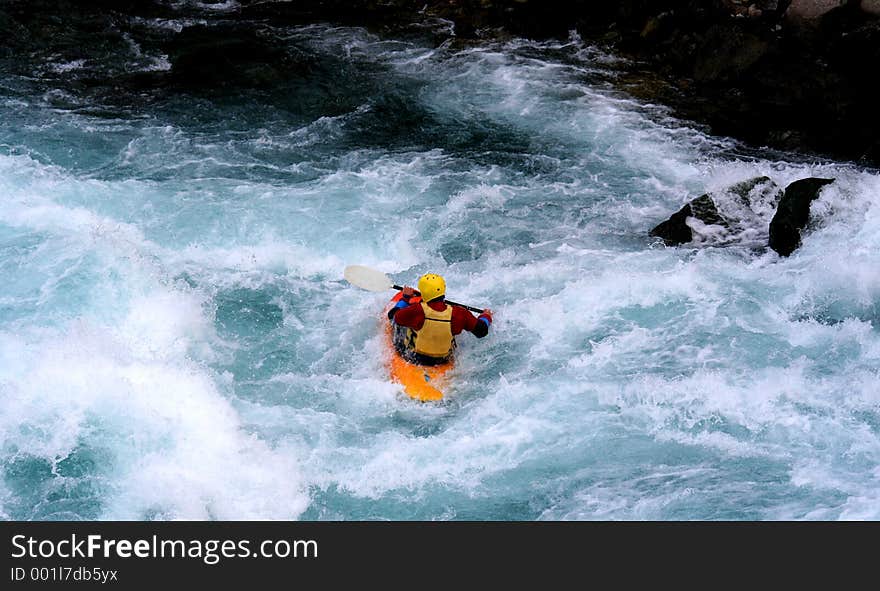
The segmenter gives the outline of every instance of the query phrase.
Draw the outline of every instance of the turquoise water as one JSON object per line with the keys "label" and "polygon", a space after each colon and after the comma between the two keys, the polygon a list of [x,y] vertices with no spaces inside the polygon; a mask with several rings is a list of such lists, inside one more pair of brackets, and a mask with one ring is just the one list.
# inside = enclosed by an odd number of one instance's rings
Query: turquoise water
{"label": "turquoise water", "polygon": [[[107,105],[57,89],[38,91],[10,74],[0,92],[0,513],[4,519],[677,520],[879,519],[880,508],[880,175],[840,163],[813,163],[796,156],[764,159],[611,90],[618,61],[578,42],[505,42],[471,48],[382,39],[355,28],[312,27],[276,29],[277,42],[309,55],[317,65],[306,78],[272,91],[173,94]],[[496,311],[488,338],[460,337],[458,362],[446,401],[428,405],[409,401],[387,377],[382,361],[381,310],[389,295],[357,290],[341,278],[346,264],[369,264],[410,285],[428,270],[445,275],[451,299]],[[814,224],[802,248],[787,260],[763,249],[770,212],[742,242],[666,249],[646,232],[692,197],[765,174],[780,185],[809,176],[836,177],[813,206]],[[140,57],[130,67],[167,69],[163,56]],[[84,64],[60,63],[52,71],[75,72]]]}

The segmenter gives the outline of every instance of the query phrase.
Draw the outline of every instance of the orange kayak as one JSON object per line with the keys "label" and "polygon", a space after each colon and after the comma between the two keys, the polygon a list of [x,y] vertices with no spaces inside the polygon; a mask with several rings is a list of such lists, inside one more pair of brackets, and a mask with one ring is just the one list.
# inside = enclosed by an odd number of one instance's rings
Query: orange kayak
{"label": "orange kayak", "polygon": [[[448,385],[448,378],[446,374],[454,367],[454,360],[439,365],[429,366],[420,365],[409,362],[399,355],[394,345],[392,324],[384,316],[387,353],[387,364],[391,380],[402,385],[406,394],[413,399],[421,401],[437,401],[443,399],[443,391]],[[400,292],[391,301],[385,312],[400,299]],[[410,299],[412,303],[419,301],[418,297]]]}

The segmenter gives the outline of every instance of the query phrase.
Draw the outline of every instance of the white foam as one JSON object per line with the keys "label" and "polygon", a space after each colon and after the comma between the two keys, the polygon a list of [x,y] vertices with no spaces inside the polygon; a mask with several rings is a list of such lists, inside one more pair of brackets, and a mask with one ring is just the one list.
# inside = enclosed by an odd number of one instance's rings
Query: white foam
{"label": "white foam", "polygon": [[[102,519],[142,519],[153,514],[161,518],[206,519],[294,519],[305,509],[308,499],[299,480],[295,460],[282,450],[275,450],[243,431],[237,414],[224,397],[210,371],[188,357],[189,344],[203,340],[201,315],[188,318],[187,298],[171,291],[160,292],[136,301],[126,320],[116,329],[84,321],[73,322],[63,332],[39,331],[20,336],[0,332],[3,359],[0,383],[4,384],[6,412],[3,419],[4,446],[14,446],[56,464],[80,446],[105,448],[112,464],[96,466],[98,473],[112,482],[103,501]],[[24,435],[23,426],[31,426],[30,435]]]}
{"label": "white foam", "polygon": [[[145,238],[139,227],[94,213],[85,207],[61,205],[41,194],[77,188],[77,181],[59,175],[57,171],[24,161],[30,173],[23,186],[10,186],[10,200],[0,212],[0,221],[7,225],[65,240],[68,250],[99,254],[103,273],[93,278],[95,301],[84,303],[88,312],[75,318],[56,318],[53,325],[39,327],[45,320],[38,317],[15,332],[0,331],[0,374],[5,410],[0,421],[4,449],[17,449],[55,465],[81,447],[100,449],[105,459],[89,477],[107,479],[99,517],[111,519],[177,518],[188,519],[295,519],[307,506],[308,496],[299,477],[296,459],[286,450],[274,448],[246,431],[228,399],[224,380],[205,365],[215,357],[214,345],[218,343],[204,295],[175,285],[167,278],[176,261],[170,251]],[[217,265],[237,265],[248,257],[228,261],[229,253],[206,253],[196,248],[188,253],[199,263],[198,254]],[[87,181],[102,191],[107,186]]]}
{"label": "white foam", "polygon": [[207,3],[196,0],[175,0],[170,4],[175,8],[194,8],[212,12],[230,12],[238,10],[241,6],[236,0],[227,0],[224,2],[213,2]]}
{"label": "white foam", "polygon": [[444,486],[476,494],[486,477],[512,469],[534,457],[534,445],[551,441],[560,433],[560,427],[547,420],[527,413],[516,412],[514,408],[530,404],[535,391],[528,391],[519,385],[506,389],[506,402],[491,400],[473,409],[467,420],[458,422],[446,431],[431,437],[414,437],[392,431],[380,433],[370,439],[367,446],[357,449],[345,448],[321,450],[323,471],[312,476],[322,488],[334,483],[351,494],[373,498],[379,498],[390,491],[407,490],[418,498],[429,487]]}
{"label": "white foam", "polygon": [[85,68],[86,61],[85,59],[80,59],[62,63],[52,63],[48,65],[49,70],[56,73],[64,73]]}

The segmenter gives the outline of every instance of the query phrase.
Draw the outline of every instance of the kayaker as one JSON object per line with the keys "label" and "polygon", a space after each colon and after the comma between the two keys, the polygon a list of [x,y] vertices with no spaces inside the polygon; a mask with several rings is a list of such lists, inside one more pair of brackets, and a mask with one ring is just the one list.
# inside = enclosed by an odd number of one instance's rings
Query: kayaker
{"label": "kayaker", "polygon": [[388,317],[395,326],[394,339],[395,346],[399,353],[411,362],[423,365],[436,365],[449,361],[455,346],[455,336],[466,330],[480,338],[487,336],[492,320],[492,311],[485,308],[477,318],[464,308],[456,305],[448,305],[445,301],[446,284],[444,278],[438,275],[428,273],[419,278],[417,285],[421,300],[410,303],[415,294],[412,287],[406,285],[401,292],[401,299],[388,311]]}

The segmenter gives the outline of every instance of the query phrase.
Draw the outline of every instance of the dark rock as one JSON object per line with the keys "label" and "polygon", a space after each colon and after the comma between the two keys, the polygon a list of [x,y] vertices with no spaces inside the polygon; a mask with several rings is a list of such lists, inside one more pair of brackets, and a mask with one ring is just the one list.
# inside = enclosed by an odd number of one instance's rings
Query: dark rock
{"label": "dark rock", "polygon": [[190,27],[176,35],[169,50],[172,66],[171,75],[176,84],[207,89],[234,86],[254,88],[268,87],[281,82],[290,74],[308,70],[307,60],[297,60],[269,40],[262,37],[254,29],[229,25],[216,25],[211,27],[203,26]]}
{"label": "dark rock", "polygon": [[[768,176],[761,176],[738,182],[723,190],[705,194],[691,201],[668,219],[651,230],[650,235],[662,238],[665,244],[670,246],[693,242],[710,242],[717,245],[733,242],[761,247],[766,243],[767,221],[775,209],[782,191]],[[698,220],[699,224],[689,221],[689,217]],[[705,230],[701,225],[714,227]]]}
{"label": "dark rock", "polygon": [[880,0],[860,0],[859,4],[859,8],[864,12],[874,16],[880,16]]}
{"label": "dark rock", "polygon": [[810,205],[818,196],[820,191],[825,185],[834,182],[834,179],[818,178],[807,178],[793,182],[787,186],[774,216],[770,224],[770,231],[769,246],[782,256],[789,256],[801,243],[801,231],[806,225],[809,219]]}
{"label": "dark rock", "polygon": [[714,237],[716,244],[733,243],[759,251],[765,248],[768,240],[769,222],[775,212],[783,190],[768,177],[763,176],[746,180],[735,184],[723,191],[713,194],[717,206],[721,214],[729,224],[729,230]]}
{"label": "dark rock", "polygon": [[[766,176],[762,176],[735,183],[724,192],[733,196],[732,202],[724,202],[721,211],[728,221],[734,220],[739,221],[741,225],[745,224],[758,225],[761,219],[766,219],[774,212],[782,195],[782,190],[773,180]],[[716,203],[721,198],[717,196]]]}
{"label": "dark rock", "polygon": [[[768,176],[761,176],[739,182],[729,187],[727,191],[737,196],[743,204],[751,207],[753,204],[751,194],[754,189],[760,185],[765,185],[765,190],[762,192],[770,192],[777,195],[778,200],[779,188]],[[777,205],[774,201],[773,206]]]}
{"label": "dark rock", "polygon": [[798,21],[807,21],[819,19],[830,12],[847,4],[847,0],[792,0],[785,14],[786,18]]}
{"label": "dark rock", "polygon": [[688,203],[677,212],[653,228],[649,233],[649,235],[662,238],[666,246],[673,246],[687,243],[693,240],[692,230],[686,223],[686,219],[693,214],[690,204]]}
{"label": "dark rock", "polygon": [[715,203],[710,195],[704,194],[690,202],[693,217],[697,218],[707,225],[713,225],[711,224],[726,226],[726,222],[720,214]]}
{"label": "dark rock", "polygon": [[754,4],[763,11],[776,12],[780,10],[780,4],[779,0],[760,0]]}
{"label": "dark rock", "polygon": [[694,78],[701,82],[715,82],[736,79],[753,66],[768,52],[769,44],[758,36],[745,30],[734,22],[714,26],[706,32],[698,49],[694,69]]}
{"label": "dark rock", "polygon": [[654,227],[649,234],[663,239],[664,243],[668,246],[680,245],[692,241],[694,237],[692,228],[687,224],[687,219],[693,217],[708,225],[716,225],[727,226],[726,221],[721,217],[715,204],[710,195],[706,194],[694,199],[685,205],[668,219]]}

